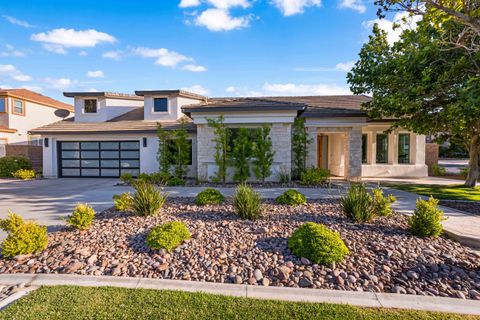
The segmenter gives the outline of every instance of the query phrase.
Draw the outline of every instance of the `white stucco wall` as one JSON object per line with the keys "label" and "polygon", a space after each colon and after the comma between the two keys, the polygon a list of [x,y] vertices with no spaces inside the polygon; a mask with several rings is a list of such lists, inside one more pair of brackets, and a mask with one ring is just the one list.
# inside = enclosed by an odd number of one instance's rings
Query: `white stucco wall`
{"label": "white stucco wall", "polygon": [[[201,101],[197,99],[193,99],[182,97],[173,97],[154,95],[145,95],[144,98],[145,107],[144,108],[144,119],[154,121],[174,121],[180,119],[185,115],[181,111],[181,107],[192,104],[197,104]],[[168,112],[154,112],[154,98],[168,98]]]}
{"label": "white stucco wall", "polygon": [[[74,97],[75,119],[76,122],[104,122],[119,116],[132,110],[138,107],[143,106],[143,100],[131,99],[120,99],[100,97],[79,97]],[[97,100],[97,113],[84,113],[84,99],[92,100],[90,99]]]}

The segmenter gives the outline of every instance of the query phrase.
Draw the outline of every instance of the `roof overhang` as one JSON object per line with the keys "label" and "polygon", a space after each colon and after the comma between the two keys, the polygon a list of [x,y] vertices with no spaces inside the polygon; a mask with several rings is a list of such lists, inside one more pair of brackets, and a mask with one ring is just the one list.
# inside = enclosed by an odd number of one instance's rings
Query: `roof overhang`
{"label": "roof overhang", "polygon": [[66,97],[74,98],[75,97],[102,97],[116,99],[137,100],[143,100],[143,98],[139,96],[136,95],[126,94],[107,92],[65,92],[62,94]]}
{"label": "roof overhang", "polygon": [[205,96],[183,90],[137,90],[139,91],[135,91],[135,94],[139,96],[169,96],[167,97],[173,96],[177,96],[194,99],[206,101],[208,98]]}

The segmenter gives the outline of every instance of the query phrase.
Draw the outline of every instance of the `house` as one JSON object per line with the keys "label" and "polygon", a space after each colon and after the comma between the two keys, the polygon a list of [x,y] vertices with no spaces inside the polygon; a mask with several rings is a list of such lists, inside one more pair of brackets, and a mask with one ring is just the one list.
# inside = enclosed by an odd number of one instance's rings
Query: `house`
{"label": "house", "polygon": [[16,145],[41,145],[41,137],[36,135],[29,135],[28,131],[37,127],[61,120],[69,113],[73,111],[73,106],[56,100],[26,89],[0,89],[0,157],[5,155],[5,144]]}
{"label": "house", "polygon": [[217,118],[223,114],[226,123],[231,129],[241,127],[254,128],[266,124],[272,125],[270,135],[275,153],[270,180],[276,180],[280,172],[290,172],[292,164],[292,125],[296,117],[305,118],[306,129],[311,141],[308,145],[308,166],[328,168],[333,175],[353,179],[364,177],[420,177],[428,175],[425,163],[425,137],[399,128],[388,134],[383,133],[389,126],[388,121],[376,121],[369,119],[361,109],[361,103],[368,101],[370,97],[349,95],[340,96],[266,97],[238,98],[211,98],[181,90],[152,90],[148,91],[137,91],[132,95],[103,92],[66,92],[64,96],[74,98],[75,117],[30,130],[33,135],[41,135],[44,139],[44,176],[49,177],[116,177],[126,172],[137,175],[141,172],[151,173],[158,171],[157,153],[158,149],[157,121],[165,130],[179,128],[182,120],[187,120],[187,128],[191,142],[191,158],[188,175],[205,181],[216,173],[214,131],[207,123],[207,118]]}

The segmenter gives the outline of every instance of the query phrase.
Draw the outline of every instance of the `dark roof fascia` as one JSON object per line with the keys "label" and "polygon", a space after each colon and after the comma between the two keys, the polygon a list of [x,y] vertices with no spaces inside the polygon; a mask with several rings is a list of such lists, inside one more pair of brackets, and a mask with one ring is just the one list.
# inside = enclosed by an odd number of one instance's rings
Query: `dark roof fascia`
{"label": "dark roof fascia", "polygon": [[213,107],[205,106],[201,106],[197,107],[193,106],[186,107],[182,107],[182,112],[188,115],[192,113],[201,112],[222,112],[239,111],[243,112],[264,111],[294,111],[301,112],[305,111],[305,106],[275,106],[270,106],[253,107],[237,106]]}
{"label": "dark roof fascia", "polygon": [[344,118],[355,117],[364,118],[368,115],[361,113],[335,112],[329,112],[331,113],[325,112],[310,112],[310,110],[305,111],[301,116],[303,118]]}
{"label": "dark roof fascia", "polygon": [[118,94],[118,95],[107,92],[65,92],[62,94],[66,97],[68,97],[73,98],[77,96],[82,97],[103,97],[115,99],[138,100],[143,100],[143,98],[139,96],[131,95],[124,95]]}
{"label": "dark roof fascia", "polygon": [[168,96],[178,96],[195,99],[201,100],[205,100],[209,99],[205,96],[186,91],[182,90],[137,90],[139,91],[135,91],[135,94],[139,96],[151,95]]}
{"label": "dark roof fascia", "polygon": [[[103,130],[91,131],[53,131],[31,130],[27,134],[40,135],[52,135],[50,136],[59,135],[77,135],[106,134],[156,134],[158,129],[153,129],[151,130],[111,130],[107,131]],[[186,128],[187,132],[192,133],[196,133],[196,126],[191,128]],[[173,130],[177,128],[172,128],[164,127],[163,130]]]}

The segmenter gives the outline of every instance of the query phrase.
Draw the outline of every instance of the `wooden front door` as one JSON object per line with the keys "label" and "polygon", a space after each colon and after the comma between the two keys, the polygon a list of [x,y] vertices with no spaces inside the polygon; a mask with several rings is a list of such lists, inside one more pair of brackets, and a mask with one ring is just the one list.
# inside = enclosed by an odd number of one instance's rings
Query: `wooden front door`
{"label": "wooden front door", "polygon": [[327,159],[328,151],[328,136],[323,135],[319,135],[317,139],[317,167],[319,168],[323,168],[328,169],[328,157]]}

